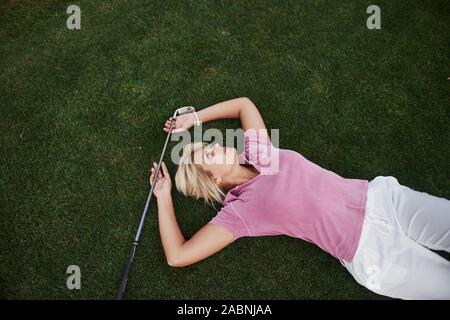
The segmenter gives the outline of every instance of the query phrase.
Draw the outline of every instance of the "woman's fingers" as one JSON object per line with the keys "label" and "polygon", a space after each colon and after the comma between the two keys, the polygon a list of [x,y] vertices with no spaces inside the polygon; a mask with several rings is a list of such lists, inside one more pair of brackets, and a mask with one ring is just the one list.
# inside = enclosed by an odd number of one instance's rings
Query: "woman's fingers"
{"label": "woman's fingers", "polygon": [[[161,170],[161,168],[158,173],[158,179],[163,177]],[[155,161],[153,164],[154,170],[157,170],[157,165]]]}
{"label": "woman's fingers", "polygon": [[151,174],[150,179],[151,183],[153,182],[155,178],[155,174],[156,170],[155,163],[153,163],[153,167],[151,169]]}
{"label": "woman's fingers", "polygon": [[[170,181],[170,175],[169,173],[166,165],[164,161],[163,163],[162,161],[160,169],[158,173],[158,176],[155,182],[159,180],[164,178]],[[157,163],[153,161],[153,165],[151,169],[150,184],[153,185],[152,181],[153,183],[155,176],[155,175],[157,168]]]}
{"label": "woman's fingers", "polygon": [[166,120],[165,125],[168,127],[170,127],[170,124],[173,123],[171,122],[176,123],[176,119],[175,118],[172,122],[169,118],[169,120]]}
{"label": "woman's fingers", "polygon": [[164,162],[162,162],[162,167],[163,173],[165,177],[170,179],[170,174],[169,176],[168,170]]}
{"label": "woman's fingers", "polygon": [[[169,132],[171,123],[172,123],[171,118],[172,120],[172,117],[167,120],[166,119],[165,126],[163,129],[164,131]],[[173,128],[177,127],[176,126],[176,118],[174,118],[173,123]]]}
{"label": "woman's fingers", "polygon": [[152,167],[151,169],[150,182],[151,186],[153,183],[152,183],[154,179],[154,170]]}

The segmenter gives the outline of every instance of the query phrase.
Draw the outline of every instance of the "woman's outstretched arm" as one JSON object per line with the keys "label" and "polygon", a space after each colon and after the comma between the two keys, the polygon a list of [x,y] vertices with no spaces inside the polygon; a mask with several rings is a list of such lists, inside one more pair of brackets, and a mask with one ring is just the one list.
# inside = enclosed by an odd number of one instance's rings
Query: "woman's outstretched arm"
{"label": "woman's outstretched arm", "polygon": [[[197,112],[198,116],[203,123],[216,120],[235,118],[240,118],[243,130],[252,129],[260,130],[259,132],[268,136],[267,130],[261,114],[255,104],[248,98],[241,97],[218,103],[203,109]],[[177,132],[190,129],[194,124],[196,120],[194,114],[187,114],[176,117],[175,126],[173,132]],[[170,124],[168,120],[164,129],[167,133]]]}
{"label": "woman's outstretched arm", "polygon": [[[167,262],[170,266],[177,267],[183,267],[195,263],[212,255],[225,247],[234,241],[233,233],[219,226],[208,224],[202,228],[190,239],[186,241],[183,236],[177,222],[173,205],[171,194],[171,180],[164,161],[162,164],[162,173],[160,172],[154,189],[154,193],[157,199],[159,228],[161,239]],[[153,181],[156,164],[155,162],[150,181]]]}

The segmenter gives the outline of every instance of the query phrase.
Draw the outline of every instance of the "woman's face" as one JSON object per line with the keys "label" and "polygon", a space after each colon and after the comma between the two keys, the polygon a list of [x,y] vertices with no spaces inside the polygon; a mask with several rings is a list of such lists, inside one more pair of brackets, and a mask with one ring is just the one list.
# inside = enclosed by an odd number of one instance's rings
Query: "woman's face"
{"label": "woman's face", "polygon": [[221,178],[225,177],[231,173],[239,163],[238,159],[237,150],[234,148],[221,147],[218,143],[214,143],[207,146],[199,150],[194,153],[194,162],[199,165],[201,165],[202,169],[211,173],[214,178]]}

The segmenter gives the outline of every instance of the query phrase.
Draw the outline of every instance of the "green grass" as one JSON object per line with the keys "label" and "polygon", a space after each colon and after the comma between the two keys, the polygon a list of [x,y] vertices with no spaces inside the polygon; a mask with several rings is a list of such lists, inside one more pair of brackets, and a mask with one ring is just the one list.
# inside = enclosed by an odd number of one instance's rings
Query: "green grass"
{"label": "green grass", "polygon": [[[450,171],[449,44],[448,29],[450,9],[447,1],[377,1],[382,11],[382,30],[366,29],[366,9],[373,1],[179,1],[78,1],[82,11],[82,30],[66,30],[66,9],[73,1],[9,1],[0,3],[0,24],[1,162],[0,190],[1,200],[0,297],[10,299],[113,298],[137,227],[148,191],[148,174],[150,163],[159,157],[164,140],[163,121],[178,107],[191,104],[200,109],[217,102],[240,96],[249,96],[259,107],[269,128],[280,128],[280,147],[296,150],[312,161],[345,177],[371,179],[379,175],[394,175],[403,185],[450,199]],[[377,299],[381,298],[357,284],[338,261],[312,244],[286,237],[244,238],[203,262],[181,269],[171,268],[165,263],[153,202],[138,251],[127,292],[127,298],[198,298]],[[215,211],[192,199],[184,198],[174,190],[173,194],[179,224],[187,239],[215,215]],[[66,267],[73,264],[81,266],[82,290],[66,289]],[[205,125],[222,129],[240,125],[235,119]]]}

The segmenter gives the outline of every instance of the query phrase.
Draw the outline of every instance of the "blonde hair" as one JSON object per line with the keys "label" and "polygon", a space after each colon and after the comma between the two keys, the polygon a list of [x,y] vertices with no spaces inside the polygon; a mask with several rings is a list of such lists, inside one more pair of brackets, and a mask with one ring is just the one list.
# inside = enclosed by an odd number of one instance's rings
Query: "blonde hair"
{"label": "blonde hair", "polygon": [[208,144],[204,142],[197,142],[188,144],[183,147],[183,154],[181,157],[180,162],[175,177],[175,182],[177,190],[187,196],[195,197],[196,199],[203,198],[206,204],[214,206],[215,201],[222,204],[225,195],[218,185],[214,183],[209,172],[205,171],[200,165],[194,163],[194,153],[200,149],[201,153],[203,148],[208,146]]}

